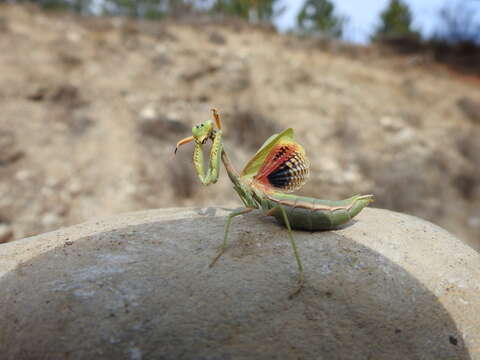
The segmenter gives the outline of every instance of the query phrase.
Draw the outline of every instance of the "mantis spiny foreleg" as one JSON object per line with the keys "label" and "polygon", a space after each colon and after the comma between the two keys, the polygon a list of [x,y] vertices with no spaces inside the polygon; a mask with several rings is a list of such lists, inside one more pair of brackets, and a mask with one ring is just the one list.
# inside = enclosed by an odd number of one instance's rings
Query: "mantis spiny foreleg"
{"label": "mantis spiny foreleg", "polygon": [[196,141],[193,156],[193,162],[198,176],[202,183],[202,184],[207,185],[217,182],[219,175],[221,156],[223,148],[222,135],[222,130],[217,130],[213,137],[213,141],[210,152],[210,156],[208,169],[205,174],[204,163],[204,158],[202,148],[202,143]]}
{"label": "mantis spiny foreleg", "polygon": [[[193,141],[195,142],[193,157],[194,166],[198,176],[204,185],[208,185],[216,182],[218,179],[223,150],[223,143],[220,117],[216,109],[212,109],[212,113],[217,130],[216,131],[212,121],[208,121],[192,128],[193,136],[185,138],[177,142],[174,153],[176,153],[179,147]],[[211,138],[212,143],[208,168],[206,173],[204,167],[204,159],[202,147]]]}
{"label": "mantis spiny foreleg", "polygon": [[232,219],[236,216],[245,214],[250,212],[251,211],[255,209],[253,208],[240,208],[231,212],[228,216],[227,221],[224,228],[224,237],[223,242],[217,254],[208,267],[212,267],[224,252],[225,252],[227,244],[227,239],[230,226]]}

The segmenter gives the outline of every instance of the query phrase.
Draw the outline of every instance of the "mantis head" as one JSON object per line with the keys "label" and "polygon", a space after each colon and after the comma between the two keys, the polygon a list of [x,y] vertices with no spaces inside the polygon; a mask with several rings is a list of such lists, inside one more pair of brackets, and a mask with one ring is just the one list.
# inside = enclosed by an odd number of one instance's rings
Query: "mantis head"
{"label": "mantis head", "polygon": [[212,121],[211,120],[207,120],[206,122],[200,124],[193,127],[192,130],[193,139],[196,143],[201,144],[205,144],[207,140],[213,136],[214,132],[214,126]]}
{"label": "mantis head", "polygon": [[219,116],[216,109],[212,109],[214,121],[208,120],[200,124],[193,127],[192,130],[192,136],[183,139],[178,142],[175,149],[175,154],[180,146],[186,144],[194,140],[196,144],[202,145],[206,143],[210,137],[213,141],[215,133],[215,125],[219,129],[221,129],[221,124]]}

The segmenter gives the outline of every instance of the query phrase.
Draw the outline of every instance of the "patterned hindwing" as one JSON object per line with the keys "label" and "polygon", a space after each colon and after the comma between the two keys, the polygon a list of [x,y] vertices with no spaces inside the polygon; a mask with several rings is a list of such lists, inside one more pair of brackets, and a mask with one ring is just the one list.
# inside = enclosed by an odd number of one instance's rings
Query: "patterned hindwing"
{"label": "patterned hindwing", "polygon": [[309,164],[308,159],[300,154],[297,154],[285,162],[277,169],[269,174],[267,178],[272,186],[288,192],[299,189],[305,183],[309,173]]}
{"label": "patterned hindwing", "polygon": [[261,184],[266,187],[272,187],[287,192],[293,191],[301,187],[305,182],[309,173],[309,162],[304,151],[303,147],[296,143],[291,142],[276,145],[267,157],[264,163],[255,177],[254,182]]}

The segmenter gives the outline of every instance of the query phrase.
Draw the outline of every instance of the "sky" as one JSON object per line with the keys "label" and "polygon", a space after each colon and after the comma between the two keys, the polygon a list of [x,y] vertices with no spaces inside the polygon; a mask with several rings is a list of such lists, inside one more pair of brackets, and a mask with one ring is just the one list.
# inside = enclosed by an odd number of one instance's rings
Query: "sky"
{"label": "sky", "polygon": [[[345,39],[357,43],[367,43],[370,35],[377,24],[378,24],[380,12],[387,6],[390,0],[332,0],[335,5],[337,13],[346,16],[349,20],[345,30]],[[418,29],[424,34],[432,34],[435,30],[437,26],[438,16],[440,9],[446,5],[453,6],[460,3],[464,4],[477,13],[475,18],[480,19],[480,0],[404,0],[410,7],[412,11],[414,19],[414,28]],[[282,5],[287,6],[287,10],[277,19],[276,24],[282,32],[287,30],[295,25],[296,17],[304,2],[303,0],[282,0]]]}

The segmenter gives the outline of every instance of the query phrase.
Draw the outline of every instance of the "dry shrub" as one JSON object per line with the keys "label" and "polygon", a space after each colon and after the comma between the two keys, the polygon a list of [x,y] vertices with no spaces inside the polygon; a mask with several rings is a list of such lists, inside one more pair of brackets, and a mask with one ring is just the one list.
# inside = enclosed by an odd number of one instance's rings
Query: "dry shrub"
{"label": "dry shrub", "polygon": [[72,135],[76,136],[80,136],[85,134],[96,122],[96,120],[88,116],[84,115],[80,113],[74,112],[71,116],[66,119],[65,120]]}
{"label": "dry shrub", "polygon": [[198,65],[198,68],[192,70],[186,73],[182,74],[181,78],[188,83],[191,83],[200,79],[204,77],[210,76],[219,71],[220,70],[220,66],[215,64],[208,63],[206,64],[202,64]]}
{"label": "dry shrub", "polygon": [[192,154],[189,152],[186,151],[182,152],[178,152],[174,160],[168,162],[169,185],[174,194],[178,198],[190,198],[194,196],[196,185],[196,180],[191,158]]}
{"label": "dry shrub", "polygon": [[64,66],[66,70],[72,70],[79,67],[83,64],[83,62],[82,58],[75,55],[65,49],[60,51],[59,50],[58,56],[60,63]]}
{"label": "dry shrub", "polygon": [[468,97],[461,97],[461,98],[457,100],[457,105],[467,118],[469,118],[472,122],[480,124],[480,102],[474,100]]}
{"label": "dry shrub", "polygon": [[78,87],[68,84],[63,84],[53,89],[49,95],[49,99],[52,103],[60,105],[64,107],[72,110],[82,106],[86,104],[81,95]]}
{"label": "dry shrub", "polygon": [[218,31],[214,30],[215,31],[211,31],[208,35],[208,39],[212,44],[219,45],[225,45],[227,42],[227,40],[225,36],[223,35]]}
{"label": "dry shrub", "polygon": [[0,244],[9,242],[9,241],[13,240],[14,236],[14,231],[11,225],[10,221],[3,220],[0,216]]}
{"label": "dry shrub", "polygon": [[142,119],[138,126],[140,132],[142,136],[146,136],[152,138],[162,140],[170,140],[174,137],[179,136],[188,132],[189,127],[182,122],[168,118],[168,117],[163,115],[159,115],[154,118],[148,119]]}
{"label": "dry shrub", "polygon": [[337,120],[335,121],[333,127],[332,136],[338,140],[344,148],[349,149],[358,148],[360,140],[358,131],[347,117],[342,116]]}
{"label": "dry shrub", "polygon": [[479,158],[480,150],[480,144],[479,140],[480,132],[474,130],[476,129],[472,129],[469,131],[457,134],[456,145],[459,153],[469,161],[480,165],[480,156]]}
{"label": "dry shrub", "polygon": [[457,175],[453,180],[453,184],[464,198],[468,199],[473,196],[477,189],[480,188],[480,144],[479,140],[480,136],[480,131],[476,131],[476,129],[472,129],[470,131],[459,134],[456,140],[456,146],[460,154],[466,159],[469,166],[463,173]]}
{"label": "dry shrub", "polygon": [[414,112],[408,111],[403,111],[400,115],[406,122],[409,125],[415,128],[421,128],[422,126],[422,119],[420,115]]}
{"label": "dry shrub", "polygon": [[83,135],[95,124],[96,120],[87,115],[88,102],[83,96],[79,87],[66,83],[53,85],[43,84],[39,84],[28,94],[27,98],[32,101],[39,102],[44,102],[51,106],[51,114],[50,119],[64,123],[73,136],[78,136]]}
{"label": "dry shrub", "polygon": [[480,175],[478,171],[472,170],[468,171],[458,175],[453,178],[452,182],[455,187],[466,200],[469,200],[475,193],[476,189],[480,183]]}
{"label": "dry shrub", "polygon": [[247,108],[240,108],[236,107],[231,117],[232,119],[227,121],[231,127],[235,128],[235,132],[230,132],[229,134],[236,142],[253,150],[257,150],[266,140],[268,137],[280,131],[272,119],[266,117],[261,113],[253,109]]}
{"label": "dry shrub", "polygon": [[44,101],[49,101],[51,104],[63,107],[69,110],[73,110],[82,106],[86,105],[86,102],[81,95],[78,87],[67,83],[62,84],[53,85],[45,84],[40,84],[34,85],[27,95],[28,100],[39,102]]}
{"label": "dry shrub", "polygon": [[[188,126],[181,122],[174,120],[160,114],[154,118],[148,119],[141,119],[137,125],[138,141],[142,145],[145,152],[145,166],[142,170],[143,181],[146,186],[146,192],[149,194],[158,191],[159,188],[167,188],[174,194],[177,199],[183,199],[193,197],[195,189],[195,180],[192,162],[192,150],[181,148],[174,157],[173,153],[175,142],[186,135],[188,131]],[[160,158],[165,158],[166,162],[158,162]],[[158,176],[165,173],[164,177]],[[168,143],[167,148],[164,146]]]}
{"label": "dry shrub", "polygon": [[8,20],[4,17],[0,17],[0,32],[4,34],[8,32],[10,29],[9,30]]}
{"label": "dry shrub", "polygon": [[441,161],[432,157],[423,160],[413,153],[409,153],[399,158],[395,158],[388,161],[378,159],[372,156],[370,157],[362,156],[358,162],[363,173],[374,182],[372,191],[375,195],[375,205],[378,207],[415,214],[430,218],[441,215],[441,208],[432,208],[428,204],[428,200],[439,196],[442,192],[442,184],[435,179],[441,178],[439,167],[441,167]]}
{"label": "dry shrub", "polygon": [[16,136],[14,132],[7,130],[0,130],[0,166],[4,166],[9,165],[19,160],[24,156],[24,152],[20,148]]}

